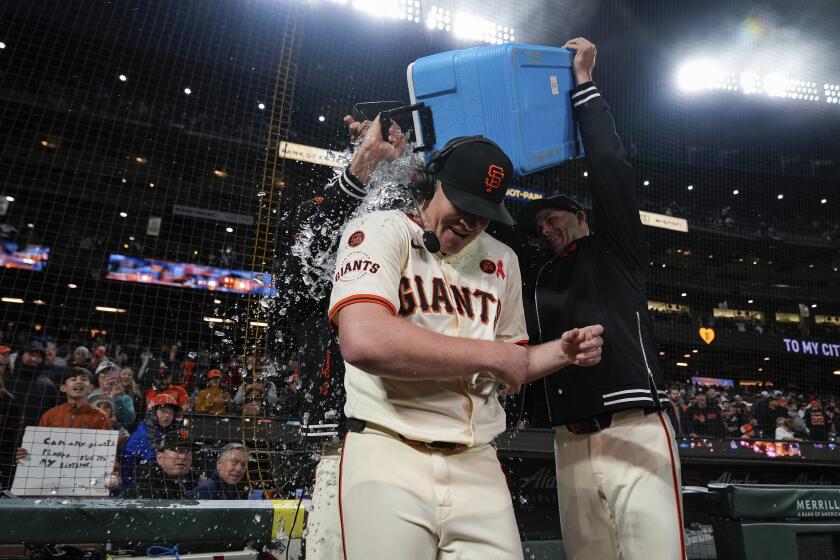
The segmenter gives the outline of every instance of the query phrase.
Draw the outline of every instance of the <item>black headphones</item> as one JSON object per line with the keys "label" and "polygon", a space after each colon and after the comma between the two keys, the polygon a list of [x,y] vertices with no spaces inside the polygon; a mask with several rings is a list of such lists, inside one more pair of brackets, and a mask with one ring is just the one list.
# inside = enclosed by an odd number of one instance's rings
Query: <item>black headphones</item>
{"label": "black headphones", "polygon": [[457,148],[464,145],[475,142],[480,142],[495,145],[493,142],[480,135],[452,138],[443,148],[431,154],[428,162],[424,165],[416,169],[412,177],[410,188],[415,198],[426,200],[430,199],[433,195],[437,179],[437,172],[448,156],[453,151]]}

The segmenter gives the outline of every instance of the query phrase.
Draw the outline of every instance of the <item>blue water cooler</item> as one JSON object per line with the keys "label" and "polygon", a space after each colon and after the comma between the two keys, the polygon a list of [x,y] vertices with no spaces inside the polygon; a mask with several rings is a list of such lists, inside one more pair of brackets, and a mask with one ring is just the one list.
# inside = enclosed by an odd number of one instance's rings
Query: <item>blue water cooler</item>
{"label": "blue water cooler", "polygon": [[418,59],[406,69],[411,104],[422,103],[426,109],[425,119],[419,111],[414,113],[414,126],[417,136],[417,144],[426,148],[427,155],[454,137],[480,134],[498,143],[511,159],[517,176],[528,175],[583,155],[578,129],[573,117],[569,92],[575,86],[572,70],[573,52],[568,49],[522,44],[502,44],[441,53]]}

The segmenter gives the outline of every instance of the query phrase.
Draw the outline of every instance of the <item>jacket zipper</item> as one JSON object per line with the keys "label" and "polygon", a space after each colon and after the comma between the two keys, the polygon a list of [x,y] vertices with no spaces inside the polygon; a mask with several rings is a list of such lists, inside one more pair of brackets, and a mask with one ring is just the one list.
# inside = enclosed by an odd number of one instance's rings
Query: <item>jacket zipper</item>
{"label": "jacket zipper", "polygon": [[637,325],[640,349],[653,391],[654,402],[658,405],[660,404],[659,391],[654,377],[651,370],[644,347],[643,339],[642,335],[640,315],[639,311],[635,311],[637,321]]}

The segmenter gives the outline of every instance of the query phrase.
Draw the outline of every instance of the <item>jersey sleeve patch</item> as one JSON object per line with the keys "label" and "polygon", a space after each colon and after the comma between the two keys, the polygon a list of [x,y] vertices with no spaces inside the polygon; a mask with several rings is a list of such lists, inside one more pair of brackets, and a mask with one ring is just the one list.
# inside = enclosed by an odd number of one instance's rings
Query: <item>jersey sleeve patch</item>
{"label": "jersey sleeve patch", "polygon": [[353,251],[345,255],[336,269],[334,280],[336,282],[343,282],[348,283],[360,280],[369,274],[377,274],[382,266],[379,263],[374,261],[368,254],[362,251]]}

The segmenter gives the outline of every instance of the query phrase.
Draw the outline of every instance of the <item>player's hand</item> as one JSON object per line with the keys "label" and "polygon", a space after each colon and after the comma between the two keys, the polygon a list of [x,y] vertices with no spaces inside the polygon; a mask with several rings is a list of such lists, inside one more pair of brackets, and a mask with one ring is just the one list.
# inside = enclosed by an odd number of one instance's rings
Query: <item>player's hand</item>
{"label": "player's hand", "polygon": [[529,362],[527,348],[517,345],[506,343],[498,343],[499,355],[496,361],[497,366],[493,372],[497,380],[502,385],[500,392],[505,395],[515,394],[519,392],[522,385],[526,382]]}
{"label": "player's hand", "polygon": [[564,332],[560,339],[560,344],[562,350],[569,360],[571,364],[584,367],[593,366],[601,361],[603,341],[601,336],[604,332],[604,328],[601,324],[597,324],[575,329]]}
{"label": "player's hand", "polygon": [[350,172],[360,180],[366,182],[378,164],[383,160],[392,161],[402,156],[406,146],[406,138],[395,121],[392,121],[387,139],[383,139],[379,116],[373,121],[356,122],[350,115],[343,117],[351,133],[351,138],[362,140],[349,167]]}
{"label": "player's hand", "polygon": [[573,70],[577,84],[585,83],[592,80],[592,73],[595,63],[597,48],[592,42],[582,37],[578,37],[568,41],[563,46],[563,48],[568,48],[576,52],[573,61]]}

